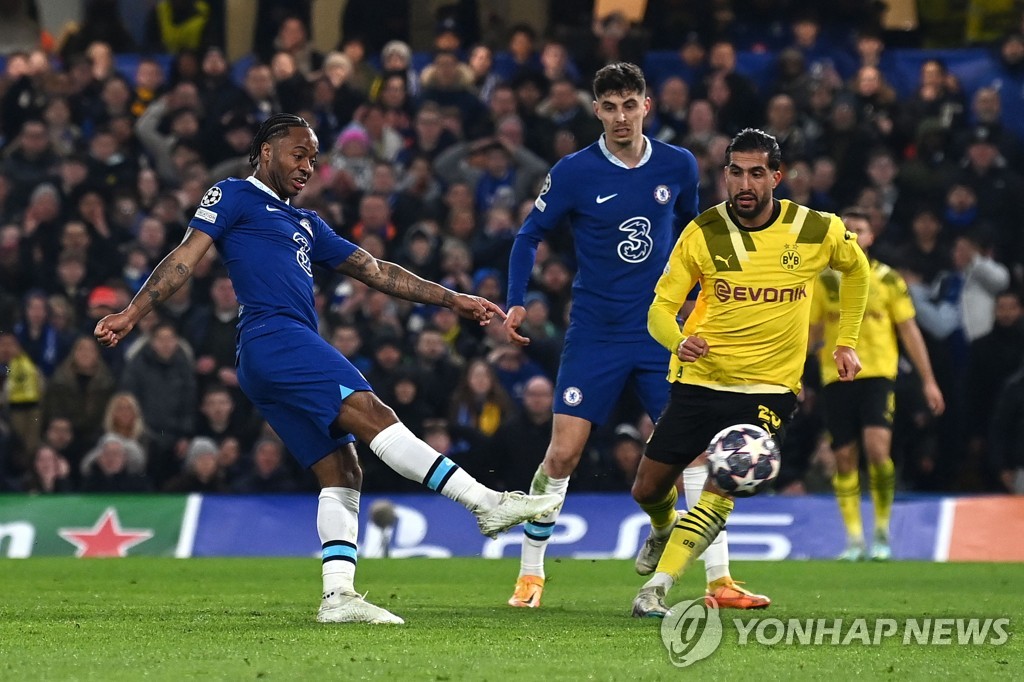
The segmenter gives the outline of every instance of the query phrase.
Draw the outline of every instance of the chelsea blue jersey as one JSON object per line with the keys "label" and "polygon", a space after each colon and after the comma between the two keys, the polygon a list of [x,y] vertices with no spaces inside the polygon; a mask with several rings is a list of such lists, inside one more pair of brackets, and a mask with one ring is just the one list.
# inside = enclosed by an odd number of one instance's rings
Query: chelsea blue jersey
{"label": "chelsea blue jersey", "polygon": [[230,178],[217,183],[206,192],[189,226],[212,237],[227,269],[240,305],[239,346],[249,339],[298,325],[317,331],[318,323],[314,300],[312,264],[316,263],[334,269],[355,252],[357,246],[339,236],[313,211],[297,208],[282,200],[268,187],[251,175],[247,180]]}
{"label": "chelsea blue jersey", "polygon": [[637,167],[629,168],[611,154],[601,136],[598,142],[560,160],[552,169],[533,207],[516,237],[510,261],[508,305],[522,305],[538,242],[565,218],[571,222],[578,267],[572,288],[570,331],[585,333],[589,338],[630,340],[647,339],[647,314],[656,285],[681,229],[698,214],[698,171],[695,158],[688,150],[646,138],[645,154]]}

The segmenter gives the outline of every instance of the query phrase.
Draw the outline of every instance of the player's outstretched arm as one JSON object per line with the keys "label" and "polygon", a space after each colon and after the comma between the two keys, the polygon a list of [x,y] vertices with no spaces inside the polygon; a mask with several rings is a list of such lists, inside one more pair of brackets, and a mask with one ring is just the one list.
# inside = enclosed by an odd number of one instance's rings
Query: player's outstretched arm
{"label": "player's outstretched arm", "polygon": [[900,339],[921,379],[922,385],[922,390],[928,406],[933,415],[938,416],[944,412],[944,398],[935,378],[930,362],[925,342],[919,328],[914,319],[909,319],[896,325]]}
{"label": "player's outstretched arm", "polygon": [[192,274],[196,265],[202,258],[213,243],[212,237],[203,232],[189,227],[182,242],[161,261],[128,306],[123,311],[106,316],[97,323],[93,334],[103,346],[114,346],[131,331],[137,322],[152,310],[155,305],[171,296]]}
{"label": "player's outstretched arm", "polygon": [[484,326],[496,315],[504,320],[505,314],[499,306],[484,298],[455,292],[436,283],[426,280],[391,262],[376,259],[364,249],[358,249],[335,269],[336,271],[354,278],[373,288],[398,298],[415,302],[448,307],[463,317],[477,320]]}

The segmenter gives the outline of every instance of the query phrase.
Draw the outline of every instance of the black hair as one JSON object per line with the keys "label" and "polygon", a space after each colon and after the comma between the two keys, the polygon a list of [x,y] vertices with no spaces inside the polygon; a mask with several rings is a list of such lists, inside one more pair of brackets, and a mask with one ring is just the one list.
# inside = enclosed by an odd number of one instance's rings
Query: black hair
{"label": "black hair", "polygon": [[735,135],[726,150],[726,157],[727,163],[731,163],[731,155],[735,152],[765,152],[768,156],[768,166],[770,170],[776,171],[780,170],[782,159],[781,150],[777,141],[774,136],[759,129],[753,128],[745,128]]}
{"label": "black hair", "polygon": [[256,168],[262,144],[271,140],[287,135],[289,129],[295,127],[310,128],[309,123],[304,119],[294,114],[284,113],[279,113],[271,116],[261,124],[251,144],[249,158],[249,163],[252,168]]}
{"label": "black hair", "polygon": [[646,81],[642,71],[637,65],[627,62],[617,62],[604,66],[595,73],[592,87],[595,100],[605,95],[613,93],[620,95],[635,92],[644,97],[646,90]]}

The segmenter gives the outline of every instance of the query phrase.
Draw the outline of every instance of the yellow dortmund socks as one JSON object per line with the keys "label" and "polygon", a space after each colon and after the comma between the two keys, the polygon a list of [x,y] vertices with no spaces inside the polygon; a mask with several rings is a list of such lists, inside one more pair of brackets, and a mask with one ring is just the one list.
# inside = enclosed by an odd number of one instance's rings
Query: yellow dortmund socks
{"label": "yellow dortmund socks", "polygon": [[676,506],[678,499],[678,492],[674,484],[664,499],[660,501],[648,504],[638,505],[647,513],[651,520],[652,533],[656,537],[663,537],[669,534],[676,520]]}
{"label": "yellow dortmund socks", "polygon": [[886,459],[882,464],[870,464],[869,469],[869,477],[871,494],[875,513],[875,527],[876,531],[888,532],[895,489],[895,480],[894,465],[891,459]]}
{"label": "yellow dortmund socks", "polygon": [[848,474],[836,473],[832,480],[838,504],[846,529],[848,539],[863,544],[863,530],[860,509],[860,495],[859,472],[855,469]]}
{"label": "yellow dortmund socks", "polygon": [[733,500],[705,490],[701,495],[699,501],[675,526],[657,568],[657,572],[668,574],[676,581],[705,550],[726,524],[726,520],[734,505]]}

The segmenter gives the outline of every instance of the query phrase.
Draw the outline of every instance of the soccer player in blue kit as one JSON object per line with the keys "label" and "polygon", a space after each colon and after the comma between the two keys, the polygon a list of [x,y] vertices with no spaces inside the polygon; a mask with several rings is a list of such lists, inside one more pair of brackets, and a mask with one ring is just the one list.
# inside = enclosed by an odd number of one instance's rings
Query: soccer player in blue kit
{"label": "soccer player in blue kit", "polygon": [[[594,111],[605,129],[599,141],[559,161],[553,168],[515,240],[510,259],[506,336],[510,342],[525,346],[530,340],[517,332],[525,316],[524,298],[538,243],[566,217],[572,225],[578,268],[573,285],[570,319],[556,385],[552,440],[531,484],[531,493],[565,496],[570,476],[577,466],[593,426],[605,422],[627,384],[633,385],[652,420],[658,420],[669,398],[666,374],[669,355],[647,332],[647,312],[654,297],[654,290],[680,230],[698,214],[698,168],[690,151],[645,137],[642,125],[651,105],[642,71],[634,64],[619,62],[602,67],[593,77]],[[526,523],[519,576],[509,606],[539,608],[545,580],[544,555],[557,518],[557,509],[537,521]],[[723,607],[746,608],[766,606],[771,600],[742,589],[730,576],[725,530],[703,554],[709,589]],[[640,506],[651,516],[651,532],[637,556],[636,569],[642,576],[653,572],[675,524],[677,493],[674,486],[668,498]],[[699,500],[707,475],[702,458],[683,471],[684,491],[691,506]]]}
{"label": "soccer player in blue kit", "polygon": [[241,303],[237,356],[239,384],[301,464],[313,470],[321,486],[316,525],[322,544],[323,596],[316,618],[320,622],[404,623],[401,618],[364,600],[354,589],[361,473],[353,440],[367,442],[371,450],[392,469],[462,504],[476,516],[481,532],[492,537],[514,525],[552,511],[562,503],[558,495],[530,496],[519,493],[500,493],[485,487],[446,457],[415,437],[374,393],[364,378],[343,356],[318,335],[313,292],[312,264],[320,264],[359,280],[376,289],[407,300],[450,308],[462,316],[486,324],[502,310],[486,299],[455,292],[418,277],[392,263],[379,260],[339,236],[314,212],[290,204],[312,175],[318,152],[318,139],[305,120],[289,113],[270,116],[254,137],[249,159],[255,173],[246,179],[226,179],[206,192],[182,242],[163,259],[131,303],[123,310],[98,321],[94,334],[103,345],[114,346],[159,302],[165,300],[187,280],[204,254],[215,243]]}

